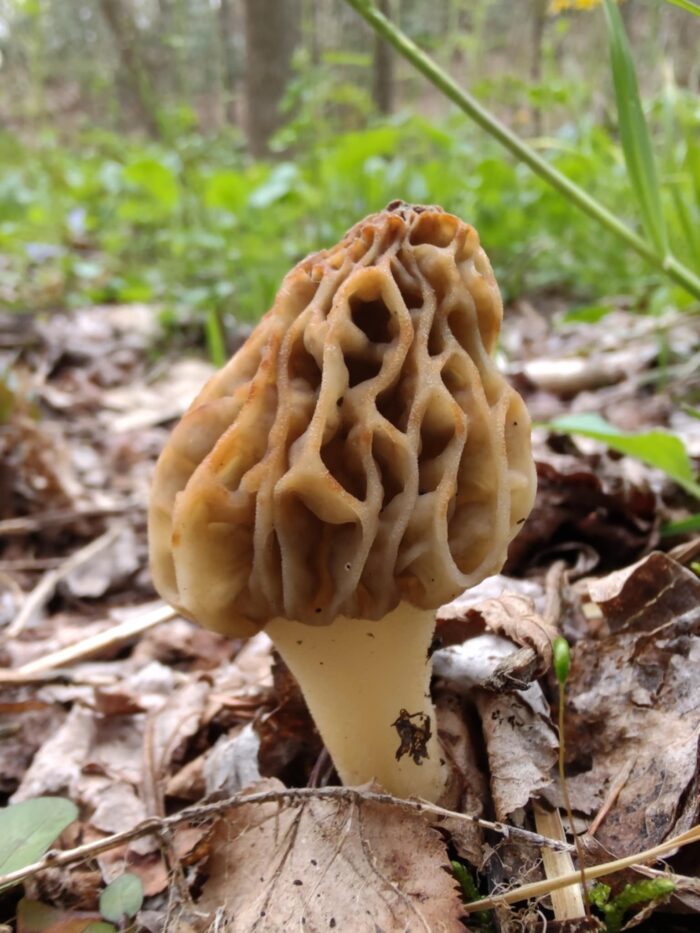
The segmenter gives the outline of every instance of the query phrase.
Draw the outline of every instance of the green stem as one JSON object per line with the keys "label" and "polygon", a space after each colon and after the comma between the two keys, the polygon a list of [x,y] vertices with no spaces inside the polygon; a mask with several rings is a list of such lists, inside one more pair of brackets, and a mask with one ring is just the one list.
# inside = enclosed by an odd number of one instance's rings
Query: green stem
{"label": "green stem", "polygon": [[670,254],[659,255],[650,243],[619,220],[613,213],[546,161],[467,92],[458,86],[455,81],[394,24],[388,19],[368,0],[346,0],[370,25],[376,32],[389,42],[419,71],[450,100],[509,151],[580,209],[598,222],[695,297],[700,299],[700,278]]}

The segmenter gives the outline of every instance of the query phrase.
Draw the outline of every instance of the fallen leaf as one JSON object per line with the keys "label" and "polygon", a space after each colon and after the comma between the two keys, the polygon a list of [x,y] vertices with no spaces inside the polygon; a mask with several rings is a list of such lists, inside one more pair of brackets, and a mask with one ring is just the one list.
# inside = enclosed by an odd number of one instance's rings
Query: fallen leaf
{"label": "fallen leaf", "polygon": [[88,561],[71,571],[63,582],[74,596],[92,598],[101,597],[113,588],[124,583],[142,565],[142,557],[138,540],[132,528],[125,525],[107,547]]}
{"label": "fallen leaf", "polygon": [[231,796],[261,777],[258,766],[258,753],[260,746],[260,740],[252,724],[247,724],[237,734],[230,736],[221,736],[206,756],[203,767],[203,773],[206,783],[206,794],[221,792]]}
{"label": "fallen leaf", "polygon": [[533,796],[551,783],[552,771],[558,756],[558,739],[550,718],[549,708],[539,683],[533,683],[527,689],[503,694],[494,694],[481,690],[477,691],[475,699],[481,720],[488,759],[493,803],[498,820],[503,820],[520,808],[525,806]]}
{"label": "fallen leaf", "polygon": [[578,772],[568,781],[573,807],[591,815],[592,804],[606,808],[595,837],[618,857],[658,844],[668,836],[689,829],[700,817],[697,759],[700,724],[700,583],[696,575],[664,554],[654,553],[636,564],[591,585],[591,593],[599,603],[612,633],[579,642],[573,649],[571,677],[567,687],[567,744],[571,750],[571,764]]}
{"label": "fallen leaf", "polygon": [[98,794],[95,800],[95,809],[89,821],[94,827],[107,834],[125,831],[130,829],[146,818],[147,814],[143,803],[137,796],[132,786],[124,783],[114,783],[107,787]]}
{"label": "fallen leaf", "polygon": [[171,761],[178,753],[184,742],[198,730],[204,712],[210,685],[200,679],[186,683],[175,690],[163,705],[149,715],[146,727],[148,758],[147,765],[158,779],[165,774]]}
{"label": "fallen leaf", "polygon": [[465,696],[478,687],[494,692],[501,692],[523,688],[535,678],[538,665],[537,655],[530,649],[520,649],[509,640],[495,635],[486,634],[467,639],[461,644],[438,650],[432,656],[433,674],[449,682],[454,689]]}
{"label": "fallen leaf", "polygon": [[[473,676],[475,682],[482,683],[492,677],[499,662],[513,651],[504,641],[513,646],[532,649],[527,661],[532,669],[527,679],[531,680],[535,669],[539,676],[550,668],[552,656],[551,644],[557,633],[556,629],[536,611],[531,599],[518,593],[502,592],[497,598],[476,599],[466,595],[439,609],[437,633],[441,641],[447,641],[450,646],[435,653],[437,673],[456,679],[442,668],[450,669],[454,675],[462,665],[466,677]],[[469,644],[470,640],[476,640],[479,636],[486,637],[475,646]]]}
{"label": "fallen leaf", "polygon": [[17,933],[116,933],[115,928],[110,924],[102,922],[99,912],[79,912],[66,910],[23,898],[18,904],[17,913]]}
{"label": "fallen leaf", "polygon": [[[463,931],[461,895],[451,874],[444,841],[420,815],[392,805],[313,798],[302,803],[250,805],[232,810],[216,823],[207,878],[197,907],[217,914],[218,929],[236,933],[252,930],[265,933],[296,929],[352,931],[356,933],[375,933],[380,930],[410,930],[443,933]],[[283,789],[278,781],[269,781],[253,789]]]}
{"label": "fallen leaf", "polygon": [[91,711],[76,705],[72,709],[58,731],[45,742],[38,751],[11,800],[13,803],[47,794],[57,794],[72,789],[79,776],[83,764],[86,759],[94,738],[95,726],[94,715]]}
{"label": "fallen leaf", "polygon": [[523,529],[511,544],[507,568],[522,567],[531,562],[548,565],[563,547],[568,558],[575,548],[593,549],[594,561],[590,569],[600,563],[605,567],[618,567],[628,561],[637,559],[642,550],[655,542],[658,534],[659,517],[656,496],[649,484],[630,482],[624,464],[631,461],[615,461],[608,457],[583,456],[579,453],[559,453],[538,447],[536,455],[538,487],[535,505]]}

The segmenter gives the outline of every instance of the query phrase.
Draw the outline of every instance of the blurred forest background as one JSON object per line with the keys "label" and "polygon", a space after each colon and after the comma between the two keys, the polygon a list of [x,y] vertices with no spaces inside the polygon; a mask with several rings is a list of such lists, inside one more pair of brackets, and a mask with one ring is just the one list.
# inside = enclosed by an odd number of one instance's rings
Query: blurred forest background
{"label": "blurred forest background", "polygon": [[[605,295],[624,295],[628,306],[659,312],[693,300],[582,214],[454,109],[341,0],[0,0],[0,304],[19,310],[133,301],[154,303],[166,325],[208,334],[214,359],[224,352],[216,335],[265,312],[285,271],[308,251],[332,244],[351,223],[394,198],[440,204],[477,225],[507,299],[527,296],[593,306]],[[597,0],[383,0],[378,5],[461,84],[558,168],[632,226],[637,216],[619,141],[603,13]],[[664,211],[673,253],[692,269],[700,263],[699,19],[661,0],[626,0],[620,8],[632,47],[661,177]]]}

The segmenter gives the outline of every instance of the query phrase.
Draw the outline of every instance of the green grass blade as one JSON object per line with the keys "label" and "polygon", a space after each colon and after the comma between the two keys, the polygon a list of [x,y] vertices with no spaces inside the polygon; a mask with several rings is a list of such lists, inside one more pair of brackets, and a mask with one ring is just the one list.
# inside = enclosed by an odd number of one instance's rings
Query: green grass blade
{"label": "green grass blade", "polygon": [[644,228],[649,239],[662,256],[668,252],[668,241],[662,205],[661,192],[649,131],[643,112],[633,60],[621,15],[614,0],[604,0],[604,8],[608,34],[611,64],[616,100],[621,141],[629,178],[638,203]]}
{"label": "green grass blade", "polygon": [[697,16],[700,16],[700,6],[690,0],[667,0],[667,2],[677,6],[686,11],[692,13]]}

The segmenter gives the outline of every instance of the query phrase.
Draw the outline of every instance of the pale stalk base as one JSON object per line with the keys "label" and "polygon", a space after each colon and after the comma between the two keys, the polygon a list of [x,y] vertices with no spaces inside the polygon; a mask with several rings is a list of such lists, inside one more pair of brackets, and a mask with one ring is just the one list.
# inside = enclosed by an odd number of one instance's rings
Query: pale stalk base
{"label": "pale stalk base", "polygon": [[[375,780],[392,794],[400,797],[417,796],[436,803],[444,792],[449,772],[436,736],[437,724],[429,690],[431,669],[428,652],[435,626],[435,613],[402,604],[378,622],[339,617],[329,626],[311,626],[278,618],[271,621],[265,629],[299,683],[308,706],[344,785],[356,785]],[[402,718],[406,723],[406,714],[423,714],[429,718],[431,736],[425,746],[426,756],[417,764],[408,753],[395,758],[402,741],[394,723]],[[414,716],[409,723],[419,723],[420,719]]]}

